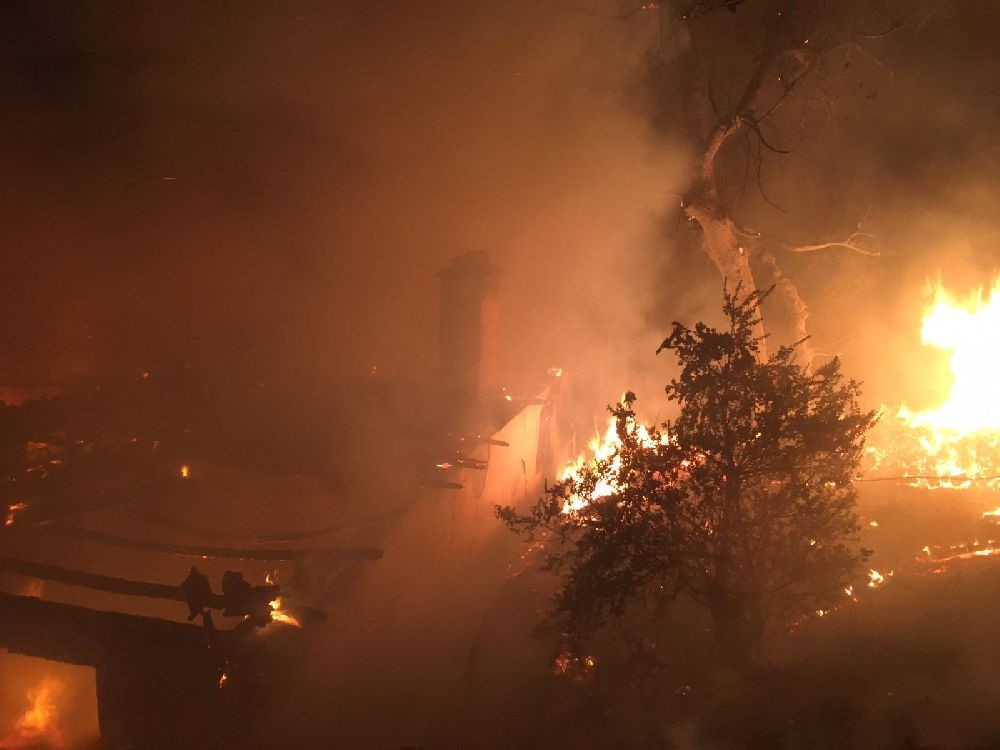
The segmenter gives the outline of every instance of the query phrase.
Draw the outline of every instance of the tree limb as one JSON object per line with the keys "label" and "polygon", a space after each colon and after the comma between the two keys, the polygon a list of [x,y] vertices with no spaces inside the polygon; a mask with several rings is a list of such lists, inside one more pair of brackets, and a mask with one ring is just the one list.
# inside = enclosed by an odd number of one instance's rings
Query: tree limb
{"label": "tree limb", "polygon": [[839,240],[809,244],[794,245],[790,243],[781,243],[782,249],[789,252],[800,253],[804,253],[837,247],[841,247],[863,255],[879,257],[879,252],[870,250],[858,244],[859,238],[874,238],[873,234],[859,230],[855,230],[850,236],[843,240]]}

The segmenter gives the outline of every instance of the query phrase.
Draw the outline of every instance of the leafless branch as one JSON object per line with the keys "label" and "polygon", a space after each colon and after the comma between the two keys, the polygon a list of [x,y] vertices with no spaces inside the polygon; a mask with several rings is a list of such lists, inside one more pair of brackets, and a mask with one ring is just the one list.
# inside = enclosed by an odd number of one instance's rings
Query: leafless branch
{"label": "leafless branch", "polygon": [[746,123],[753,131],[762,145],[769,150],[776,153],[786,154],[791,153],[790,149],[783,149],[775,146],[768,142],[762,133],[759,123],[756,118],[750,115],[742,115],[739,119]]}
{"label": "leafless branch", "polygon": [[751,239],[756,239],[761,237],[761,232],[757,231],[745,226],[734,220],[733,223],[733,228],[740,236]]}
{"label": "leafless branch", "polygon": [[762,122],[772,114],[787,100],[798,85],[808,74],[812,68],[812,59],[804,56],[796,56],[796,58],[801,64],[798,74],[788,80],[782,79],[782,93],[762,114],[755,117],[758,123]]}
{"label": "leafless branch", "polygon": [[743,182],[741,192],[741,196],[745,195],[749,181],[750,169],[750,154],[752,149],[752,145],[747,131],[743,131],[744,151],[744,171]]}
{"label": "leafless branch", "polygon": [[874,238],[873,234],[859,230],[851,232],[850,236],[843,240],[830,241],[810,244],[794,245],[787,243],[782,243],[782,248],[788,252],[803,253],[839,247],[864,255],[878,257],[880,253],[868,249],[858,244],[858,240],[862,238]]}
{"label": "leafless branch", "polygon": [[756,183],[759,191],[762,197],[768,204],[781,213],[787,213],[787,211],[770,199],[762,184],[762,176],[761,174],[763,159],[761,148],[762,139],[758,139],[757,144],[756,177]]}

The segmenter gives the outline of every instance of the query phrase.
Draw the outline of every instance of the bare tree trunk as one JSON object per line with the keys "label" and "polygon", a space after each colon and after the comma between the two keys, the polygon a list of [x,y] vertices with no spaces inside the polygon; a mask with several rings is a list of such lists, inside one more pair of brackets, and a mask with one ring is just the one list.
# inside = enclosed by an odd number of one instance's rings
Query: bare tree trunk
{"label": "bare tree trunk", "polygon": [[815,356],[815,351],[808,333],[807,322],[810,313],[796,287],[781,270],[773,254],[765,249],[755,253],[755,257],[761,267],[766,270],[789,320],[792,336],[792,343],[801,342],[796,350],[796,362],[806,370],[810,370]]}
{"label": "bare tree trunk", "polygon": [[[732,220],[699,203],[685,206],[685,212],[689,220],[696,221],[701,229],[701,246],[713,262],[730,289],[734,289],[738,285],[743,296],[756,291],[757,286],[750,263],[750,253],[742,243],[740,233]],[[755,335],[764,337],[765,331],[762,321],[756,326]],[[767,353],[766,341],[761,341],[761,357],[766,359]]]}
{"label": "bare tree trunk", "polygon": [[[751,264],[751,256],[766,276],[766,283],[775,287],[776,297],[782,316],[787,317],[787,326],[780,326],[791,333],[790,343],[801,342],[796,352],[796,362],[808,370],[815,356],[815,351],[809,339],[807,324],[810,313],[795,284],[782,272],[774,255],[770,251],[748,246],[753,242],[755,246],[758,240],[745,238],[745,232],[740,231],[733,220],[699,203],[684,206],[688,220],[696,221],[701,229],[701,245],[731,289],[740,284],[741,294],[749,294],[759,288]],[[762,321],[754,331],[757,336],[765,335],[765,327]],[[767,358],[767,345],[762,341],[761,358]]]}

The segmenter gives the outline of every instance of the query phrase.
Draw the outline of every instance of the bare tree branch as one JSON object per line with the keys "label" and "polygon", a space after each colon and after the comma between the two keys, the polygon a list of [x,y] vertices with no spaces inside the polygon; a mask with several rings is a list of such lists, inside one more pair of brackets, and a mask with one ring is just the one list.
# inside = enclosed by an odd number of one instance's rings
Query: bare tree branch
{"label": "bare tree branch", "polygon": [[776,153],[786,154],[791,153],[791,149],[783,149],[775,146],[768,142],[762,134],[759,123],[752,115],[742,115],[738,118],[747,124],[751,128],[758,138],[760,143],[769,150]]}
{"label": "bare tree branch", "polygon": [[758,138],[757,144],[756,173],[756,183],[761,196],[768,204],[781,213],[787,213],[787,211],[770,199],[763,186],[761,173],[763,161],[763,156],[761,148],[762,139]]}
{"label": "bare tree branch", "polygon": [[858,244],[859,238],[874,238],[873,234],[859,230],[851,233],[849,237],[843,240],[832,241],[809,244],[795,245],[788,243],[781,243],[782,248],[788,252],[803,253],[838,247],[841,247],[863,255],[878,257],[880,252],[870,250]]}

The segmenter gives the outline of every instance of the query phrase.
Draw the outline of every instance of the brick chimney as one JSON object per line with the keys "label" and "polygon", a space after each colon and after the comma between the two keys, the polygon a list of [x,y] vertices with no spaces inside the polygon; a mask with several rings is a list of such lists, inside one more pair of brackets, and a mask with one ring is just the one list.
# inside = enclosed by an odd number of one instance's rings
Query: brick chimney
{"label": "brick chimney", "polygon": [[486,427],[485,420],[493,401],[500,397],[497,371],[498,327],[497,292],[499,274],[486,252],[472,252],[456,257],[440,274],[439,380],[445,401],[452,409],[454,428],[477,433]]}

